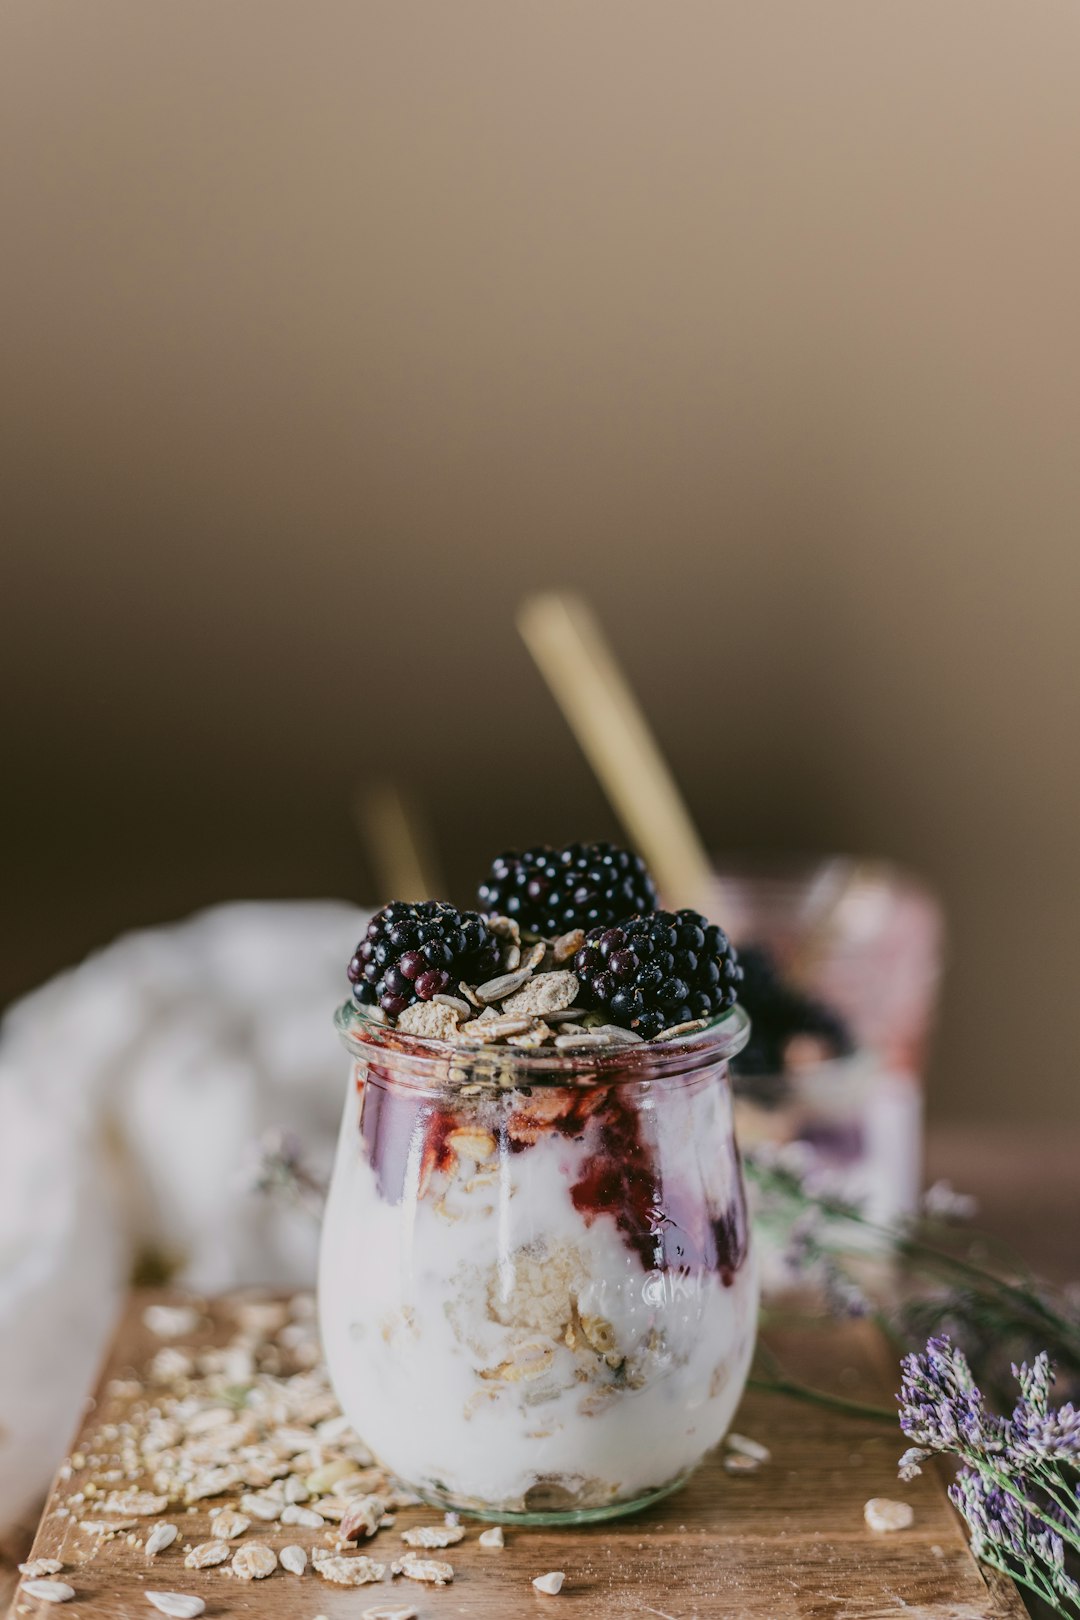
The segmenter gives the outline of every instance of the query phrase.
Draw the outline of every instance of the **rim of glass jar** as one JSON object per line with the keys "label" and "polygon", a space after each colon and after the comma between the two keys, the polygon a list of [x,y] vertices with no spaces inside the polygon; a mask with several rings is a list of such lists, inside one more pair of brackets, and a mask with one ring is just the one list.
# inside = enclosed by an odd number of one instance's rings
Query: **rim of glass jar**
{"label": "rim of glass jar", "polygon": [[354,1057],[369,1060],[375,1057],[404,1081],[450,1091],[485,1082],[512,1089],[525,1085],[580,1087],[690,1075],[730,1059],[743,1049],[750,1036],[750,1018],[739,1004],[696,1030],[661,1041],[587,1049],[517,1048],[495,1043],[470,1046],[410,1035],[369,1018],[352,998],[338,1007],[334,1020],[340,1038]]}

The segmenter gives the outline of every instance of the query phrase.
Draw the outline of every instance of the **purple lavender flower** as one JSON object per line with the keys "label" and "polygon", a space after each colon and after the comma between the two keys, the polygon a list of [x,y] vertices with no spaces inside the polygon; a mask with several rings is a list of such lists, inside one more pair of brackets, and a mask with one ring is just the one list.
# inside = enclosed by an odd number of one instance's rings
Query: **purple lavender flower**
{"label": "purple lavender flower", "polygon": [[930,1451],[956,1451],[965,1456],[1002,1453],[1006,1442],[1006,1422],[987,1409],[964,1356],[947,1338],[930,1338],[924,1353],[907,1355],[902,1362],[902,1388],[899,1396],[901,1428],[910,1440]]}

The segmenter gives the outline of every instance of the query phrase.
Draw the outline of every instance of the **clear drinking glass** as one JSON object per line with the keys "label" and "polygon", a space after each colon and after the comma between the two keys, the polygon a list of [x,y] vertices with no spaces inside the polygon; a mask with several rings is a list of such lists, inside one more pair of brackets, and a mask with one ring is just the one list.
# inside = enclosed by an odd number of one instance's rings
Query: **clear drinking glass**
{"label": "clear drinking glass", "polygon": [[508,1522],[555,1523],[604,1518],[636,1509],[675,1489],[725,1433],[743,1390],[756,1338],[757,1286],[728,1078],[728,1060],[745,1043],[749,1022],[738,1007],[706,1028],[663,1043],[575,1052],[496,1047],[466,1049],[418,1040],[375,1023],[351,1002],[336,1017],[353,1062],[321,1242],[320,1320],[329,1370],[344,1411],[383,1465],[430,1503]]}

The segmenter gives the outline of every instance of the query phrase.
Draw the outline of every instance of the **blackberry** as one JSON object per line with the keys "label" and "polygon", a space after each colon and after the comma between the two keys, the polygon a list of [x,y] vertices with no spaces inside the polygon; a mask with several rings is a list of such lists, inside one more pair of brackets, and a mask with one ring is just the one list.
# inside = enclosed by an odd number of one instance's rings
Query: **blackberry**
{"label": "blackberry", "polygon": [[512,917],[525,929],[548,939],[578,927],[588,930],[634,913],[651,913],[656,907],[656,891],[642,858],[613,844],[605,843],[573,844],[557,849],[546,845],[502,854],[493,862],[488,878],[479,889],[479,901],[484,912]]}
{"label": "blackberry", "polygon": [[782,1076],[786,1066],[785,1052],[789,1041],[800,1034],[816,1037],[832,1056],[845,1056],[853,1050],[853,1041],[846,1023],[835,1010],[784,979],[772,954],[762,945],[747,945],[740,950],[739,958],[743,971],[743,982],[739,992],[739,1000],[751,1018],[751,1035],[746,1047],[731,1063],[734,1075],[750,1079]]}
{"label": "blackberry", "polygon": [[374,915],[346,970],[357,1002],[368,1006],[376,1003],[390,1016],[395,1017],[417,1000],[430,1001],[435,995],[452,991],[460,981],[481,982],[495,974],[499,964],[499,941],[488,930],[483,918],[475,912],[462,912],[451,905],[431,900],[416,904],[394,900]]}
{"label": "blackberry", "polygon": [[668,1027],[694,1019],[714,1017],[734,1005],[742,975],[735,952],[723,931],[694,910],[684,909],[674,913],[663,911],[629,916],[608,927],[593,927],[575,958],[575,970],[581,982],[586,1003],[604,1011],[616,1024],[633,1029],[647,1039]]}

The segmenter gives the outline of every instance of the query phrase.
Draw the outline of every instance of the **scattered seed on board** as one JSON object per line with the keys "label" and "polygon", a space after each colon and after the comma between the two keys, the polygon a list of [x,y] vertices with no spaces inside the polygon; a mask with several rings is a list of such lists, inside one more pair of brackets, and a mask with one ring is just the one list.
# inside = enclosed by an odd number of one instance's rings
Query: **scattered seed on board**
{"label": "scattered seed on board", "polygon": [[417,1620],[419,1612],[414,1606],[399,1607],[389,1606],[379,1606],[366,1609],[361,1613],[360,1620]]}
{"label": "scattered seed on board", "polygon": [[194,1595],[170,1592],[147,1591],[145,1595],[150,1604],[172,1620],[195,1620],[205,1612],[206,1605],[202,1599]]}
{"label": "scattered seed on board", "polygon": [[153,1557],[170,1546],[177,1539],[178,1533],[177,1527],[170,1523],[162,1523],[154,1527],[147,1539],[144,1550],[147,1557]]}
{"label": "scattered seed on board", "polygon": [[481,1547],[487,1549],[501,1549],[506,1545],[502,1525],[495,1525],[480,1533],[478,1542]]}
{"label": "scattered seed on board", "polygon": [[192,1569],[213,1567],[224,1562],[230,1557],[231,1549],[225,1541],[211,1541],[194,1546],[184,1559],[185,1567]]}
{"label": "scattered seed on board", "polygon": [[401,1537],[408,1547],[431,1550],[445,1548],[459,1543],[465,1537],[465,1529],[459,1525],[444,1525],[442,1526],[420,1526],[402,1532]]}
{"label": "scattered seed on board", "polygon": [[76,1597],[75,1589],[66,1583],[58,1580],[42,1579],[29,1579],[22,1582],[19,1594],[49,1603],[64,1603]]}
{"label": "scattered seed on board", "polygon": [[325,1521],[322,1515],[310,1508],[304,1507],[297,1504],[289,1503],[282,1508],[280,1515],[280,1522],[284,1525],[289,1525],[315,1529],[323,1527]]}
{"label": "scattered seed on board", "polygon": [[232,1540],[242,1535],[250,1527],[251,1519],[229,1508],[225,1508],[211,1518],[215,1539],[224,1540]]}
{"label": "scattered seed on board", "polygon": [[864,1518],[867,1525],[871,1530],[881,1533],[895,1532],[910,1527],[914,1520],[914,1510],[909,1502],[885,1498],[872,1498],[864,1504]]}
{"label": "scattered seed on board", "polygon": [[330,1583],[345,1586],[356,1586],[381,1581],[386,1573],[386,1566],[364,1555],[354,1557],[330,1556],[313,1559],[314,1569],[319,1576]]}
{"label": "scattered seed on board", "polygon": [[452,1565],[445,1561],[418,1558],[412,1553],[407,1553],[402,1559],[391,1566],[392,1573],[404,1575],[408,1579],[440,1586],[451,1582],[455,1576]]}
{"label": "scattered seed on board", "polygon": [[278,1555],[282,1567],[290,1573],[301,1576],[305,1573],[307,1566],[307,1554],[304,1548],[296,1544],[291,1544],[281,1549]]}
{"label": "scattered seed on board", "polygon": [[757,1441],[736,1432],[731,1432],[726,1436],[725,1443],[728,1450],[753,1459],[760,1464],[771,1460],[771,1453],[768,1447]]}
{"label": "scattered seed on board", "polygon": [[18,1565],[19,1572],[25,1577],[32,1579],[55,1575],[60,1573],[65,1568],[61,1560],[48,1558],[39,1558],[27,1563],[22,1563]]}
{"label": "scattered seed on board", "polygon": [[726,1455],[723,1460],[723,1467],[728,1474],[737,1475],[754,1473],[758,1471],[760,1464],[757,1459],[737,1452],[733,1452]]}
{"label": "scattered seed on board", "polygon": [[252,1518],[265,1522],[275,1521],[280,1517],[284,1504],[272,1497],[257,1493],[242,1496],[240,1502],[242,1512]]}
{"label": "scattered seed on board", "polygon": [[240,1545],[233,1557],[231,1566],[235,1575],[242,1580],[254,1580],[266,1578],[272,1574],[277,1566],[277,1555],[268,1545],[257,1542],[251,1542]]}
{"label": "scattered seed on board", "polygon": [[556,1595],[561,1591],[565,1578],[564,1571],[552,1571],[533,1579],[532,1584],[536,1590],[547,1595]]}

